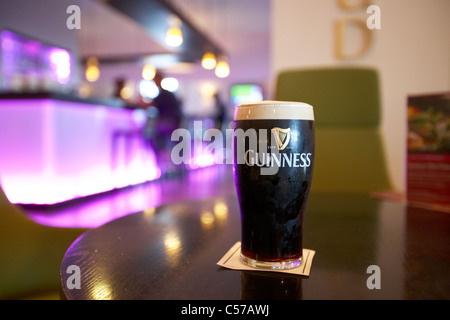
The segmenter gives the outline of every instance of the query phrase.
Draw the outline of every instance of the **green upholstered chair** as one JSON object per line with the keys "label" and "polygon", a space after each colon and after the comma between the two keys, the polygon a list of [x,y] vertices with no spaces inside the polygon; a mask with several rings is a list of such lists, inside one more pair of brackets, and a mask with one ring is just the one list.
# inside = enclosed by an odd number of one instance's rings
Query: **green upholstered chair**
{"label": "green upholstered chair", "polygon": [[60,286],[60,268],[63,257],[70,244],[86,229],[70,228],[60,228],[44,226],[36,223],[31,220],[16,206],[10,203],[0,187],[0,299],[58,299]]}
{"label": "green upholstered chair", "polygon": [[315,114],[316,144],[314,170],[311,192],[338,192],[369,193],[373,191],[392,190],[391,184],[386,164],[384,146],[380,126],[381,111],[380,102],[380,89],[378,73],[375,69],[360,67],[337,67],[329,68],[325,67],[282,71],[278,75],[275,96],[276,100],[305,102],[313,105]]}

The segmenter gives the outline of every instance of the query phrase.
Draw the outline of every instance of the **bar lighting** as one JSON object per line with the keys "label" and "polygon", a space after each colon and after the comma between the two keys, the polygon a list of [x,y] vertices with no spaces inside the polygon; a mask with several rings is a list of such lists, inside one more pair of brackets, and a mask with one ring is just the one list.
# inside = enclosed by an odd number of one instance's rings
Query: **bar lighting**
{"label": "bar lighting", "polygon": [[224,57],[220,58],[216,66],[215,71],[215,75],[220,78],[225,78],[229,76],[230,72],[230,68],[228,63]]}
{"label": "bar lighting", "polygon": [[145,80],[153,80],[156,74],[156,70],[154,66],[150,64],[145,64],[142,70],[142,78]]}
{"label": "bar lighting", "polygon": [[98,62],[97,58],[93,57],[90,57],[87,61],[87,67],[85,73],[86,80],[87,80],[90,82],[94,82],[98,80],[100,76],[100,71],[98,66]]}
{"label": "bar lighting", "polygon": [[171,77],[167,77],[161,80],[161,87],[165,90],[172,92],[176,92],[178,90],[179,84],[178,80],[175,78]]}
{"label": "bar lighting", "polygon": [[207,150],[206,150],[205,146],[200,148],[196,149],[190,160],[186,165],[189,170],[194,170],[207,167],[212,166],[216,164],[216,155]]}
{"label": "bar lighting", "polygon": [[181,30],[179,27],[170,27],[167,32],[166,35],[166,44],[172,47],[176,47],[180,46],[183,42],[183,38]]}
{"label": "bar lighting", "polygon": [[50,53],[50,57],[49,57],[52,70],[53,70],[56,75],[58,82],[63,84],[68,82],[70,78],[71,72],[71,58],[69,52],[66,50],[58,48],[53,48]]}
{"label": "bar lighting", "polygon": [[120,91],[120,97],[125,100],[129,100],[132,99],[134,92],[134,87],[133,83],[126,83],[126,84]]}
{"label": "bar lighting", "polygon": [[170,16],[169,19],[169,27],[166,33],[166,36],[165,41],[168,46],[173,47],[180,47],[183,42],[183,35],[181,29],[181,21],[178,17],[174,16]]}
{"label": "bar lighting", "polygon": [[203,55],[202,59],[201,64],[204,69],[211,70],[215,68],[217,63],[215,55],[211,52],[207,52]]}
{"label": "bar lighting", "polygon": [[0,64],[2,68],[0,78],[4,78],[2,87],[7,90],[20,90],[24,89],[29,90],[50,90],[70,83],[72,70],[72,57],[70,52],[65,49],[45,44],[39,41],[20,34],[15,33],[8,30],[0,31]]}
{"label": "bar lighting", "polygon": [[217,88],[215,84],[211,82],[205,82],[201,84],[200,88],[201,98],[207,100],[213,98],[216,92],[217,92]]}
{"label": "bar lighting", "polygon": [[145,99],[153,99],[158,96],[159,92],[159,88],[156,85],[154,81],[150,80],[141,80],[139,83],[139,92],[141,96]]}

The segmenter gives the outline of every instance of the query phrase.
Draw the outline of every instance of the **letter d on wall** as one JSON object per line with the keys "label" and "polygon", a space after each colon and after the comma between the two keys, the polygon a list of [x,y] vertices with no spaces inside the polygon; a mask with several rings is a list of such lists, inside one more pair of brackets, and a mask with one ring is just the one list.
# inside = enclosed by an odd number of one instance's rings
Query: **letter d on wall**
{"label": "letter d on wall", "polygon": [[[370,31],[366,25],[366,20],[361,19],[357,18],[345,18],[335,21],[335,57],[338,59],[351,59],[358,58],[362,56],[367,52],[371,45],[372,39],[372,35]],[[350,31],[354,35],[357,31],[361,36],[361,42],[358,46],[354,47],[349,50],[350,42],[346,36]]]}
{"label": "letter d on wall", "polygon": [[370,5],[371,0],[361,0],[357,1],[353,0],[352,1],[344,0],[337,0],[337,2],[338,6],[345,10],[349,10],[348,11],[352,10],[356,10],[360,9],[365,8]]}

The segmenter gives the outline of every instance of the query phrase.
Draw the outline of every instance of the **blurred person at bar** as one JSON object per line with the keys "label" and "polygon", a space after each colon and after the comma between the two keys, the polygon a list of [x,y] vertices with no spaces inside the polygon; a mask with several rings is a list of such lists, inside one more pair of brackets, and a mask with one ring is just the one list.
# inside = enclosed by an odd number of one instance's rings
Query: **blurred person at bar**
{"label": "blurred person at bar", "polygon": [[118,99],[123,100],[122,95],[121,97],[121,92],[125,86],[125,79],[123,78],[118,78],[116,79],[115,80],[114,87],[114,91],[113,96]]}
{"label": "blurred person at bar", "polygon": [[222,100],[218,92],[217,91],[214,95],[216,112],[215,119],[215,124],[217,129],[221,130],[223,129],[223,125],[226,119],[227,115],[226,107],[224,102]]}
{"label": "blurred person at bar", "polygon": [[177,98],[174,93],[165,89],[160,85],[165,76],[161,72],[157,72],[153,80],[158,88],[159,89],[159,93],[152,101],[151,105],[157,108],[158,112],[158,119],[156,124],[154,142],[154,148],[158,155],[158,161],[160,162],[160,166],[167,167],[170,163],[170,153],[172,145],[171,136],[173,131],[179,128],[182,116],[181,107],[181,103]]}
{"label": "blurred person at bar", "polygon": [[133,101],[132,96],[133,96],[132,91],[133,90],[131,86],[127,85],[127,81],[124,77],[120,77],[115,79],[114,83],[114,87],[113,98],[122,103],[124,107],[131,109],[143,108],[140,103],[141,102],[137,102]]}

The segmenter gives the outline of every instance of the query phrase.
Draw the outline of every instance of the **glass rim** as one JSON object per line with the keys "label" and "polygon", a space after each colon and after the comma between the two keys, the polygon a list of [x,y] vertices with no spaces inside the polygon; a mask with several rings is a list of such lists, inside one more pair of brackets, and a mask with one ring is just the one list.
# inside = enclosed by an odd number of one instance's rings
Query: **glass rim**
{"label": "glass rim", "polygon": [[309,120],[314,121],[314,116],[313,107],[309,104],[303,102],[281,101],[275,101],[267,100],[269,101],[250,102],[241,104],[235,107],[234,120],[284,120],[282,119],[291,120]]}

